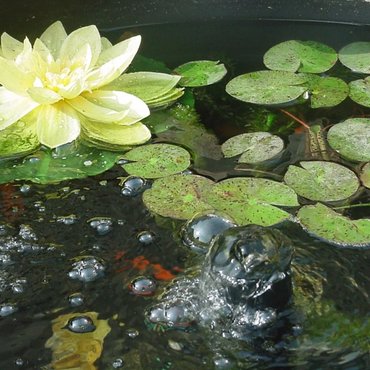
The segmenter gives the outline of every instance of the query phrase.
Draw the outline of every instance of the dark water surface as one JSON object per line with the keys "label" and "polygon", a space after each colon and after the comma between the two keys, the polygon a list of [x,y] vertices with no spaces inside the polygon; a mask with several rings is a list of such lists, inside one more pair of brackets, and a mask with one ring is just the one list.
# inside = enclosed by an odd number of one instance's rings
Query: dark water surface
{"label": "dark water surface", "polygon": [[[196,257],[179,242],[178,233],[180,223],[153,217],[142,204],[141,197],[122,196],[119,178],[126,175],[119,165],[99,176],[47,186],[20,182],[0,186],[0,369],[66,369],[70,368],[93,369],[238,369],[370,369],[369,344],[370,324],[369,312],[370,302],[370,250],[345,249],[329,245],[311,237],[294,224],[279,227],[292,239],[295,249],[293,265],[296,323],[282,339],[247,341],[221,338],[207,329],[195,326],[190,330],[168,330],[145,323],[144,310],[156,300],[155,296],[133,294],[129,284],[136,278],[143,275],[156,280],[158,293],[175,277],[183,275],[183,270],[196,262]],[[143,37],[142,55],[165,61],[170,68],[194,59],[221,59],[228,63],[235,74],[263,68],[262,55],[271,45],[293,38],[325,42],[337,49],[351,41],[370,40],[370,29],[366,27],[317,23],[265,22],[186,24],[153,26],[127,30],[102,30],[114,41],[125,31],[140,33]],[[235,126],[231,134],[223,116],[201,101],[197,108],[204,122],[217,131],[221,141],[241,129]],[[216,179],[249,173],[235,170],[233,162],[209,160],[194,170]],[[306,113],[310,120],[323,116],[338,120],[351,116],[353,106],[344,104],[337,108]],[[97,329],[89,334],[73,333],[66,328],[69,319],[83,316],[91,319]],[[297,156],[286,160],[285,165],[298,160],[302,152],[293,135],[290,151]],[[352,217],[369,217],[368,208],[364,207],[352,212]],[[369,190],[361,195],[363,202],[370,202]],[[209,90],[217,102],[218,87]],[[275,174],[280,175],[282,163],[277,163]],[[96,353],[86,360],[84,353]],[[230,110],[238,109],[237,105],[230,104]]]}

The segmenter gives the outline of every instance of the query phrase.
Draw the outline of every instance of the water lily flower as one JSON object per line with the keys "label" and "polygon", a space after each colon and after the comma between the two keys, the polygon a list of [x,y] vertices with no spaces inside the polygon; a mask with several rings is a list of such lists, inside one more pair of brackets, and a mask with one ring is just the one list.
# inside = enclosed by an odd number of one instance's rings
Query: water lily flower
{"label": "water lily flower", "polygon": [[4,32],[1,36],[0,65],[0,124],[0,130],[4,130],[21,121],[36,135],[40,143],[48,147],[53,148],[74,141],[82,134],[93,142],[101,142],[122,145],[140,144],[148,140],[151,135],[149,129],[139,121],[150,115],[149,108],[143,100],[132,94],[123,91],[107,89],[107,85],[122,75],[133,59],[138,50],[141,40],[139,35],[113,45],[105,38],[100,36],[98,29],[94,25],[80,28],[67,35],[62,23],[58,21],[52,24],[32,45],[27,37],[22,43]]}

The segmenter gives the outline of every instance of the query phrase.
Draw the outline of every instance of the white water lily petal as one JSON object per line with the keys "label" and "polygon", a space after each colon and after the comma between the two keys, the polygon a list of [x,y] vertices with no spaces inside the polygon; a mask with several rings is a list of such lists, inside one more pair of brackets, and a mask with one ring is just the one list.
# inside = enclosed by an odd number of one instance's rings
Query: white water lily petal
{"label": "white water lily petal", "polygon": [[61,22],[57,21],[47,28],[44,32],[40,37],[41,41],[46,45],[55,59],[59,57],[60,50],[63,43],[67,37],[67,34]]}
{"label": "white water lily petal", "polygon": [[101,51],[103,51],[111,47],[112,47],[112,43],[105,37],[101,37]]}
{"label": "white water lily petal", "polygon": [[59,102],[52,105],[43,105],[33,112],[36,116],[37,124],[37,133],[40,143],[49,147],[54,148],[73,141],[80,135],[80,122],[78,114],[69,106],[63,102]]}
{"label": "white water lily petal", "polygon": [[85,135],[95,141],[107,143],[115,145],[120,145],[124,146],[133,145],[137,145],[142,144],[149,140],[151,136],[150,130],[144,125],[140,121],[134,124],[129,126],[121,126],[113,124],[106,124],[84,120],[82,123],[82,128]]}
{"label": "white water lily petal", "polygon": [[17,55],[15,59],[15,63],[19,69],[20,69],[24,72],[28,73],[32,73],[34,70],[34,55],[33,51],[32,46],[28,38],[26,37],[23,43],[23,49],[21,53]]}
{"label": "white water lily petal", "polygon": [[38,87],[33,87],[29,89],[28,88],[27,92],[31,98],[35,101],[40,104],[53,104],[57,102],[63,98],[59,95],[59,94],[52,90],[46,88]]}
{"label": "white water lily petal", "polygon": [[2,55],[6,58],[11,60],[15,60],[16,56],[21,53],[23,49],[23,43],[4,32],[1,36],[1,43]]}
{"label": "white water lily petal", "polygon": [[149,115],[150,113],[149,109],[143,101],[135,96],[121,91],[104,91],[98,90],[91,93],[85,93],[68,102],[71,106],[85,116],[92,120],[106,123],[113,122],[120,125],[128,125],[136,123]]}
{"label": "white water lily petal", "polygon": [[18,95],[8,90],[4,87],[0,87],[0,130],[4,129],[17,121],[36,108],[39,104],[28,97],[24,96]]}
{"label": "white water lily petal", "polygon": [[40,55],[44,62],[49,65],[53,63],[54,61],[54,59],[49,49],[40,39],[36,39],[34,43],[33,48],[34,52],[38,55]]}
{"label": "white water lily petal", "polygon": [[0,84],[9,90],[13,91],[13,92],[21,94],[25,94],[25,91],[32,85],[33,79],[31,75],[22,71],[16,66],[14,62],[4,58],[0,56]]}
{"label": "white water lily petal", "polygon": [[59,58],[64,66],[70,66],[71,61],[78,52],[87,44],[88,44],[91,49],[91,62],[89,66],[90,67],[94,66],[99,57],[101,50],[101,40],[99,32],[96,26],[88,26],[77,29],[67,36],[61,47]]}
{"label": "white water lily petal", "polygon": [[141,41],[141,36],[136,36],[123,41],[103,51],[100,56],[97,62],[98,67],[89,74],[87,81],[90,89],[96,89],[109,83],[121,75],[123,71],[127,68],[135,56],[139,48]]}

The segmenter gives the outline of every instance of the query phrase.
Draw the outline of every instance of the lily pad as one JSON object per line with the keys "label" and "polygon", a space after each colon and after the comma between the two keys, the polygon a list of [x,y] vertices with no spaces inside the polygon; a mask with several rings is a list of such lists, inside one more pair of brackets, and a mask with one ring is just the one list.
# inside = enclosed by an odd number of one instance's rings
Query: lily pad
{"label": "lily pad", "polygon": [[258,163],[272,158],[281,152],[284,148],[284,141],[279,137],[266,132],[254,132],[252,133],[247,133],[235,136],[227,140],[221,147],[225,157],[233,157],[242,154],[238,161],[240,163]]}
{"label": "lily pad", "polygon": [[356,72],[370,74],[370,42],[355,42],[350,44],[343,47],[339,52],[339,59],[341,63],[353,71]]}
{"label": "lily pad", "polygon": [[352,118],[331,127],[327,135],[327,139],[330,146],[342,156],[353,161],[365,162],[370,161],[370,119],[362,118]]}
{"label": "lily pad", "polygon": [[298,194],[308,199],[319,201],[339,201],[348,198],[358,190],[359,186],[359,181],[355,173],[348,168],[334,162],[318,161],[304,161],[300,163],[301,167],[290,165],[284,177],[284,181]]}
{"label": "lily pad", "polygon": [[353,81],[350,82],[349,85],[350,90],[349,95],[352,100],[357,103],[364,106],[369,107],[370,107],[370,79],[368,76],[367,78]]}
{"label": "lily pad", "polygon": [[184,92],[185,91],[181,88],[173,88],[168,92],[154,99],[148,100],[146,101],[147,105],[151,108],[156,108],[168,106],[183,96]]}
{"label": "lily pad", "polygon": [[332,209],[322,204],[318,203],[315,205],[311,205],[303,206],[299,211],[297,215],[299,221],[304,228],[310,233],[331,243],[342,246],[361,247],[370,245],[370,219],[366,219],[352,220],[339,214]]}
{"label": "lily pad", "polygon": [[158,178],[175,174],[185,170],[190,166],[190,154],[184,149],[178,146],[169,144],[149,144],[151,145],[146,145],[135,148],[125,154],[123,157],[133,163],[128,163],[122,166],[128,174],[147,178]]}
{"label": "lily pad", "polygon": [[176,68],[174,72],[181,76],[180,85],[186,87],[197,87],[210,85],[215,83],[219,81],[226,75],[227,71],[224,64],[218,64],[220,63],[217,61],[201,60],[199,61],[194,61],[183,64]]}
{"label": "lily pad", "polygon": [[330,69],[337,62],[337,54],[335,50],[328,46],[319,42],[311,41],[290,40],[278,44],[269,49],[264,56],[264,64],[268,69],[293,72],[321,73]]}
{"label": "lily pad", "polygon": [[370,189],[370,161],[363,166],[361,170],[361,174],[360,177],[362,182],[364,186]]}
{"label": "lily pad", "polygon": [[204,197],[210,190],[214,183],[207,178],[196,175],[185,175],[179,174],[155,180],[151,189],[144,191],[143,198],[144,203],[149,210],[164,217],[186,220],[192,218],[196,213],[205,211],[212,210],[212,207],[204,201]]}
{"label": "lily pad", "polygon": [[87,147],[81,145],[78,149],[72,149],[69,151],[65,151],[65,155],[55,155],[56,151],[46,150],[41,150],[23,159],[0,161],[0,183],[5,183],[17,180],[29,180],[33,182],[43,184],[54,183],[70,179],[82,178],[99,174],[111,168],[115,163],[118,155],[115,153]]}
{"label": "lily pad", "polygon": [[281,104],[294,101],[306,92],[308,88],[305,84],[309,81],[309,76],[305,74],[296,74],[291,72],[279,71],[257,71],[238,76],[230,81],[226,86],[226,92],[236,99],[246,102],[257,104],[272,105]]}
{"label": "lily pad", "polygon": [[224,180],[216,184],[206,196],[206,201],[216,209],[221,211],[227,214],[235,220],[239,225],[256,224],[264,226],[270,226],[291,218],[291,214],[275,206],[284,206],[291,207],[298,206],[297,196],[294,191],[284,184],[267,179],[242,177],[244,178],[232,178]]}

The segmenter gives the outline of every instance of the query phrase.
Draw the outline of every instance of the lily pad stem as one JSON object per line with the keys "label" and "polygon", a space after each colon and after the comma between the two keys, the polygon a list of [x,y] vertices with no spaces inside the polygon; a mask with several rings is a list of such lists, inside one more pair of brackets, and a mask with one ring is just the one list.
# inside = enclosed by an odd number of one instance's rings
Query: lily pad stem
{"label": "lily pad stem", "polygon": [[359,203],[361,204],[356,204],[343,206],[333,207],[331,208],[338,210],[343,209],[347,209],[359,207],[363,207],[370,206],[370,203]]}
{"label": "lily pad stem", "polygon": [[311,128],[310,127],[309,125],[302,120],[297,117],[291,113],[283,109],[280,109],[281,113],[282,112],[297,122],[303,126],[307,129]]}

